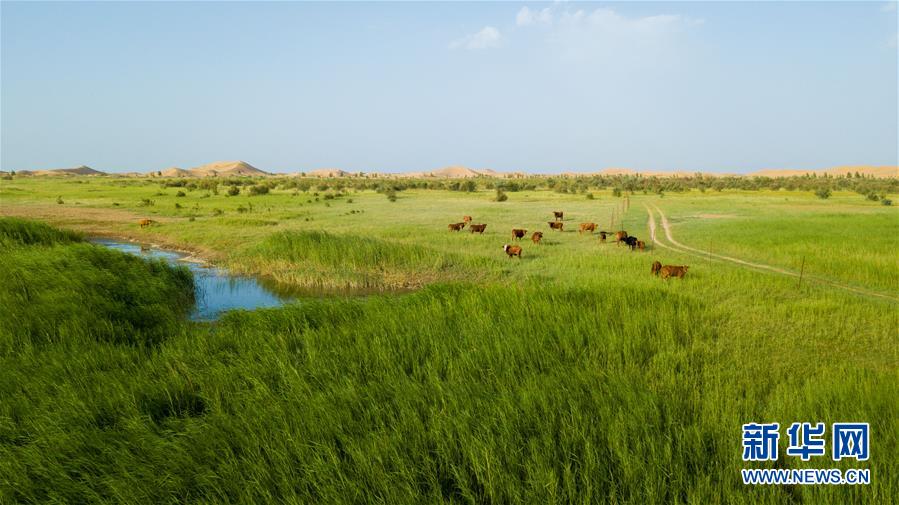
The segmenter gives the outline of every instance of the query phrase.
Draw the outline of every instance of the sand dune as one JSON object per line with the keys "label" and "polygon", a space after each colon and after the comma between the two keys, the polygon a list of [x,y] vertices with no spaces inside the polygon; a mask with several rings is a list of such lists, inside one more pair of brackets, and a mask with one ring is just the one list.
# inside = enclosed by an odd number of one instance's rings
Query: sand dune
{"label": "sand dune", "polygon": [[187,170],[177,167],[171,167],[161,171],[161,177],[190,177],[195,176],[195,174]]}
{"label": "sand dune", "polygon": [[211,163],[190,169],[189,172],[194,175],[203,177],[210,176],[226,177],[235,176],[266,176],[270,174],[255,167],[243,161],[221,161]]}
{"label": "sand dune", "polygon": [[833,176],[859,173],[860,175],[871,176],[879,178],[899,177],[899,166],[886,166],[852,165],[850,166],[840,166],[827,169],[816,170],[800,169],[771,169],[761,170],[747,174],[747,176],[781,177],[800,176],[808,174],[814,174],[820,176],[825,174]]}
{"label": "sand dune", "polygon": [[86,175],[90,176],[101,175],[107,175],[106,173],[96,170],[82,164],[81,166],[72,168],[49,169],[29,171],[31,170],[24,170],[16,172],[19,175],[53,176],[66,175]]}
{"label": "sand dune", "polygon": [[307,176],[316,177],[345,177],[353,175],[343,170],[339,169],[329,168],[323,168],[310,171],[306,173]]}
{"label": "sand dune", "polygon": [[[459,165],[451,165],[436,170],[398,173],[367,173],[364,177],[427,178],[471,178],[480,177],[517,178],[533,176],[578,177],[625,175],[638,175],[644,177],[694,177],[697,172],[685,170],[673,171],[659,171],[613,167],[607,168],[594,172],[573,172],[533,174],[521,172],[500,172],[489,169],[473,169]],[[899,177],[899,166],[846,165],[823,169],[765,169],[742,174],[732,173],[703,173],[704,176],[719,177],[731,176],[744,177],[783,177],[800,176],[808,174],[838,176],[857,173],[878,178]],[[161,177],[202,177],[261,176],[282,175],[265,172],[243,161],[218,161],[187,170],[177,167],[171,167],[163,170],[144,173],[129,172],[111,174],[118,176],[157,176],[161,172]],[[19,176],[52,176],[83,175],[94,176],[110,175],[83,165],[73,168],[16,171]],[[304,173],[309,177],[353,177],[357,174],[334,168],[323,168]],[[300,172],[288,175],[301,176]]]}

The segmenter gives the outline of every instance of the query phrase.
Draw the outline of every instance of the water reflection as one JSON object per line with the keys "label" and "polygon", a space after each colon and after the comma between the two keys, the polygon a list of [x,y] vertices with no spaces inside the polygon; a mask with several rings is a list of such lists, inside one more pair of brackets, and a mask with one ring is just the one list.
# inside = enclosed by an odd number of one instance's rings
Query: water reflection
{"label": "water reflection", "polygon": [[252,309],[278,306],[298,296],[298,292],[271,280],[261,281],[257,278],[230,275],[227,271],[193,262],[183,261],[185,254],[112,239],[99,238],[91,241],[112,249],[147,258],[161,258],[172,264],[187,266],[194,274],[196,304],[190,316],[192,320],[214,320],[223,312],[232,309]]}

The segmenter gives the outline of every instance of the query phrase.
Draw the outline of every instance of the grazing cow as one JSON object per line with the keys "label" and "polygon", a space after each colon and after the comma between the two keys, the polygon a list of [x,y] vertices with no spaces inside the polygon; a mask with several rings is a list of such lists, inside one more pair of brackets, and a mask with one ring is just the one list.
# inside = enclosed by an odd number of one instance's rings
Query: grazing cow
{"label": "grazing cow", "polygon": [[449,231],[458,231],[462,230],[465,226],[464,222],[460,223],[456,223],[450,224],[448,226]]}
{"label": "grazing cow", "polygon": [[563,231],[563,223],[561,222],[548,222],[550,229],[556,230]]}
{"label": "grazing cow", "polygon": [[658,276],[659,272],[662,268],[662,264],[658,261],[654,261],[652,264],[651,271],[652,275]]}
{"label": "grazing cow", "polygon": [[595,231],[596,227],[596,223],[591,223],[587,222],[589,223],[581,223],[579,226],[579,234],[581,234],[586,231],[590,232],[591,234]]}
{"label": "grazing cow", "polygon": [[616,238],[616,242],[618,245],[628,237],[628,235],[626,231],[619,231],[615,234]]}
{"label": "grazing cow", "polygon": [[645,242],[640,240],[639,239],[636,243],[636,246],[639,250],[644,251],[645,249]]}
{"label": "grazing cow", "polygon": [[470,216],[463,216],[463,222],[465,223],[469,223],[472,221],[472,217]]}
{"label": "grazing cow", "polygon": [[518,246],[507,244],[503,246],[503,249],[509,257],[510,259],[516,255],[521,260],[522,247]]}
{"label": "grazing cow", "polygon": [[630,236],[626,238],[625,237],[624,241],[627,246],[632,250],[630,251],[634,251],[637,246],[637,242],[638,242],[637,238],[632,236]]}
{"label": "grazing cow", "polygon": [[600,241],[603,243],[605,243],[607,239],[607,236],[608,232],[604,231],[600,231]]}
{"label": "grazing cow", "polygon": [[526,229],[513,229],[512,232],[512,236],[513,240],[520,239],[524,237],[526,233]]}
{"label": "grazing cow", "polygon": [[688,270],[689,266],[682,266],[666,265],[661,267],[660,272],[661,278],[666,279],[670,277],[675,277],[683,279],[686,274]]}
{"label": "grazing cow", "polygon": [[156,221],[149,219],[144,218],[146,219],[141,219],[139,222],[140,228],[143,228],[151,226],[152,224],[156,224]]}
{"label": "grazing cow", "polygon": [[539,244],[542,239],[543,235],[543,233],[539,231],[537,231],[532,234],[531,240],[536,244]]}
{"label": "grazing cow", "polygon": [[483,234],[485,229],[487,225],[485,224],[471,224],[470,227],[470,232],[473,233],[478,233]]}
{"label": "grazing cow", "polygon": [[563,212],[561,211],[553,211],[554,216],[556,221],[560,221],[563,220]]}

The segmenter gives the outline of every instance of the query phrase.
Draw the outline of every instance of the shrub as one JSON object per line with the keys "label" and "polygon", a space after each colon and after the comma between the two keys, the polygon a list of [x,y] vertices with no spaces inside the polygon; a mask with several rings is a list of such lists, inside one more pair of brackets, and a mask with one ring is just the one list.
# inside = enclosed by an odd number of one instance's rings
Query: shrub
{"label": "shrub", "polygon": [[815,194],[818,198],[823,199],[828,199],[831,195],[831,191],[829,188],[825,187],[821,187],[815,191]]}
{"label": "shrub", "polygon": [[594,200],[595,198],[592,192],[587,192],[585,196],[587,200]]}
{"label": "shrub", "polygon": [[622,194],[622,189],[619,187],[615,187],[613,190],[613,196],[618,197],[620,197]]}
{"label": "shrub", "polygon": [[250,186],[249,191],[250,195],[255,196],[267,194],[269,193],[270,189],[267,185],[258,184],[256,185]]}
{"label": "shrub", "polygon": [[888,199],[884,198],[882,199],[881,200],[881,204],[885,206],[891,206],[892,204],[892,203],[891,199]]}
{"label": "shrub", "polygon": [[496,194],[494,198],[494,201],[499,202],[503,202],[508,200],[508,196],[507,195],[501,188],[497,188],[496,190]]}
{"label": "shrub", "polygon": [[176,197],[186,197],[186,193],[183,191],[179,191],[176,193]]}
{"label": "shrub", "polygon": [[235,185],[236,186],[229,186],[227,193],[230,196],[236,196],[240,194],[240,187]]}

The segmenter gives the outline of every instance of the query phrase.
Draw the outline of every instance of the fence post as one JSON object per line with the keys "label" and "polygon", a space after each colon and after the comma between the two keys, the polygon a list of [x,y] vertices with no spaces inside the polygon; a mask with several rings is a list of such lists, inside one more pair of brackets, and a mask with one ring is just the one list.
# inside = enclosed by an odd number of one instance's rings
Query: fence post
{"label": "fence post", "polygon": [[797,288],[801,287],[802,280],[804,272],[804,267],[805,259],[803,256],[801,267],[799,279],[798,283]]}

